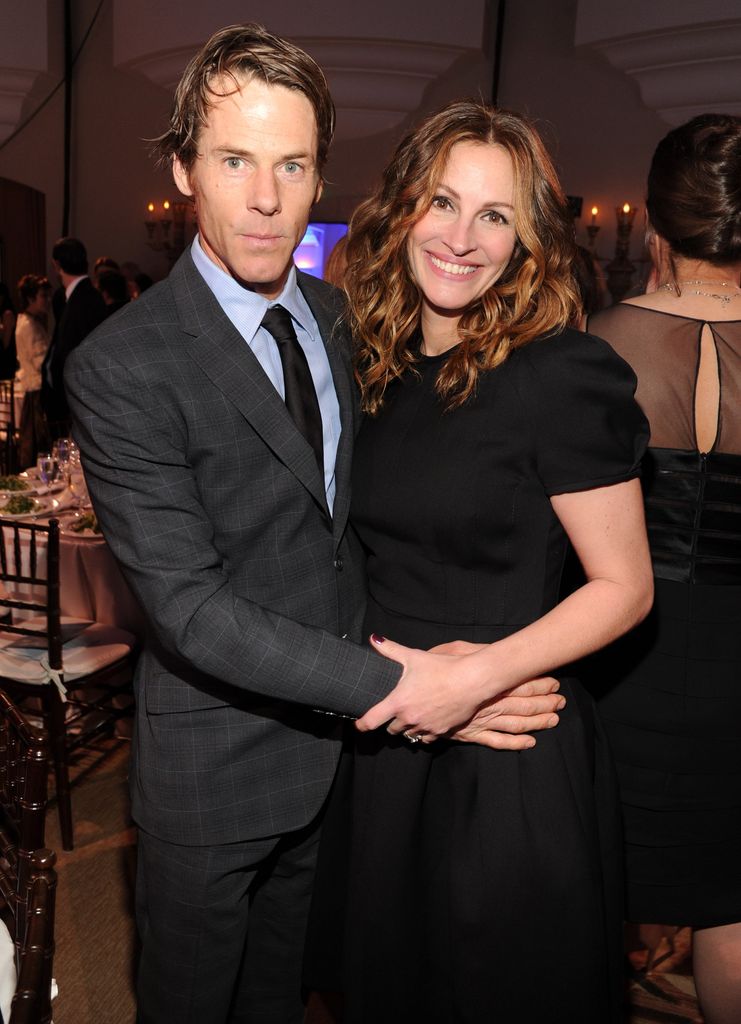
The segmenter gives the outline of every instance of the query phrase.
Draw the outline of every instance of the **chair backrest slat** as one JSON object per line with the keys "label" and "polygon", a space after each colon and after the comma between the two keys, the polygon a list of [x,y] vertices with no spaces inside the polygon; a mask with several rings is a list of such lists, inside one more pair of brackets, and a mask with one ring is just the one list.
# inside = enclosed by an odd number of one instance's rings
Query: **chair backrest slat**
{"label": "chair backrest slat", "polygon": [[49,663],[51,668],[62,669],[62,640],[60,596],[59,523],[57,519],[50,519],[49,524],[47,551],[47,619],[49,650]]}
{"label": "chair backrest slat", "polygon": [[[15,634],[44,637],[51,668],[62,670],[62,639],[60,601],[59,541],[59,521],[53,517],[47,524],[0,521],[0,581],[7,584],[0,597],[0,608],[26,613],[41,613],[45,618],[45,628],[27,629],[21,616],[16,622],[11,616],[8,622],[0,622],[0,630]],[[46,571],[42,572],[41,548],[38,541],[41,534],[46,539]],[[22,588],[34,587],[33,593],[23,593]]]}
{"label": "chair backrest slat", "polygon": [[14,523],[12,527],[13,539],[14,565],[14,574],[20,576],[22,573],[21,542],[20,532],[18,524]]}
{"label": "chair backrest slat", "polygon": [[36,577],[37,569],[37,549],[36,544],[37,532],[33,531],[30,536],[30,547],[29,570],[30,577]]}

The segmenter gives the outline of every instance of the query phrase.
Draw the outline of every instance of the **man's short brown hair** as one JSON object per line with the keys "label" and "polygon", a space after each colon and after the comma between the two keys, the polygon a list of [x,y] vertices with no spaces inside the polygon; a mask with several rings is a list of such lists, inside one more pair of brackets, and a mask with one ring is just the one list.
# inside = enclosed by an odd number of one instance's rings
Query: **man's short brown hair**
{"label": "man's short brown hair", "polygon": [[271,34],[262,26],[253,23],[226,27],[213,35],[188,64],[177,87],[168,130],[155,141],[155,150],[162,162],[168,164],[176,157],[187,171],[196,159],[199,131],[206,123],[208,108],[213,98],[229,95],[231,91],[225,84],[231,79],[237,92],[245,79],[256,78],[270,85],[277,85],[302,92],[310,102],[315,113],[318,135],[317,167],[320,173],[325,165],[335,126],[335,111],[325,76],[321,69],[307,53],[288,41]]}

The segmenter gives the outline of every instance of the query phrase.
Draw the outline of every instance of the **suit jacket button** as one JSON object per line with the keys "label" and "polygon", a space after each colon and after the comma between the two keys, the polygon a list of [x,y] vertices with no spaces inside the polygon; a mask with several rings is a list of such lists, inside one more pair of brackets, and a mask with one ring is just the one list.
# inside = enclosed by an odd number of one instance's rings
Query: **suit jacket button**
{"label": "suit jacket button", "polygon": [[343,570],[344,564],[343,560],[340,556],[334,560],[334,565],[335,569],[339,572]]}
{"label": "suit jacket button", "polygon": [[341,639],[345,640],[349,639],[349,634],[347,633],[343,633],[341,637]]}

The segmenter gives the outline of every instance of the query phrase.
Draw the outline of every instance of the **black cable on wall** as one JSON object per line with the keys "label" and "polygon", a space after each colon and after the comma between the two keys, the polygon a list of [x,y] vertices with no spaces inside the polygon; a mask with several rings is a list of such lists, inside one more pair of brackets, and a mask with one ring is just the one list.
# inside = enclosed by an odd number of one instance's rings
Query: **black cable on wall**
{"label": "black cable on wall", "polygon": [[68,234],[69,228],[71,148],[72,72],[84,48],[106,0],[100,0],[86,31],[74,55],[71,52],[72,43],[71,0],[65,0],[64,9],[64,76],[31,113],[0,145],[0,151],[7,147],[36,117],[42,111],[61,88],[65,86],[64,119],[64,133],[63,174],[64,178],[63,201],[62,235]]}
{"label": "black cable on wall", "polygon": [[64,89],[63,162],[63,205],[61,235],[66,237],[69,233],[70,205],[70,170],[71,156],[73,69],[72,42],[72,23],[71,0],[64,0]]}
{"label": "black cable on wall", "polygon": [[492,104],[496,106],[498,102],[499,83],[500,77],[502,48],[504,28],[506,4],[506,0],[499,0],[497,7],[497,12],[495,42],[492,83]]}

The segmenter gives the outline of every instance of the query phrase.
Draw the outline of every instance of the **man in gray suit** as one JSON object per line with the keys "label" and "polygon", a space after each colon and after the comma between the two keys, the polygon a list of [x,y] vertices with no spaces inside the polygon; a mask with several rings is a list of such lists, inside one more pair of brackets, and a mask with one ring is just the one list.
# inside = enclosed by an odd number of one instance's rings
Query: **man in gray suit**
{"label": "man in gray suit", "polygon": [[[336,325],[341,311],[339,292],[294,270],[292,259],[320,190],[335,115],[323,75],[308,54],[249,24],[218,32],[188,66],[178,89],[170,128],[159,142],[181,190],[195,199],[200,234],[167,278],[95,332],[69,359],[66,382],[91,493],[106,536],[147,614],[150,629],[135,679],[137,714],[131,773],[133,815],[140,831],[137,906],[143,948],[138,985],[140,1022],[298,1022],[304,1017],[300,997],[301,956],[321,811],[335,771],[341,740],[338,719],[315,710],[358,717],[395,688],[403,666],[360,645],[365,583],[361,553],[348,525],[350,458],[356,420],[348,340]],[[558,698],[546,697],[534,706],[533,728],[545,723]],[[411,693],[419,682],[417,670],[404,673]]]}

